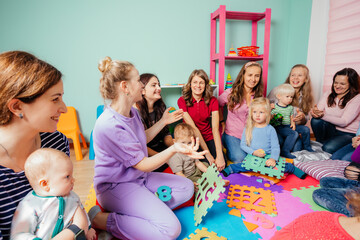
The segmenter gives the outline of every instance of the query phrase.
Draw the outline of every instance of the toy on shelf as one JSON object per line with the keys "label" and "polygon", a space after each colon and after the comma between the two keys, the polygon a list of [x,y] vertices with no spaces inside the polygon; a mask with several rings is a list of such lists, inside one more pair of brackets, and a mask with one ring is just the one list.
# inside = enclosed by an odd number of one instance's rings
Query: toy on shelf
{"label": "toy on shelf", "polygon": [[265,174],[271,177],[276,177],[279,179],[283,177],[284,176],[285,166],[285,162],[286,162],[285,158],[281,157],[280,156],[277,162],[276,161],[276,165],[274,168],[267,166],[266,167],[266,162],[270,157],[270,155],[267,155],[263,158],[248,154],[242,163],[242,166],[248,170],[250,170],[254,172],[258,172],[262,174]]}
{"label": "toy on shelf", "polygon": [[228,56],[233,56],[237,57],[238,56],[234,48],[232,47],[234,46],[232,46],[229,51]]}
{"label": "toy on shelf", "polygon": [[243,47],[237,48],[238,52],[238,56],[247,57],[255,57],[259,56],[259,47],[257,46],[245,46]]}
{"label": "toy on shelf", "polygon": [[232,83],[233,85],[232,79],[230,73],[228,73],[226,82],[225,86],[225,90],[226,89],[232,88]]}
{"label": "toy on shelf", "polygon": [[221,193],[225,192],[224,184],[225,183],[217,170],[216,166],[217,165],[213,164],[208,167],[206,172],[202,174],[202,177],[197,181],[199,189],[195,196],[194,210],[194,214],[195,226],[201,223],[203,217],[207,214],[207,210],[212,207],[213,201],[217,201]]}
{"label": "toy on shelf", "polygon": [[211,85],[215,85],[215,83],[211,78],[209,81],[210,86]]}
{"label": "toy on shelf", "polygon": [[220,237],[216,235],[218,234],[214,232],[209,232],[207,228],[203,228],[200,230],[201,229],[196,229],[195,232],[197,234],[193,234],[193,233],[189,235],[189,238],[185,238],[182,240],[201,240],[205,239],[214,240],[226,240],[228,239],[224,237]]}
{"label": "toy on shelf", "polygon": [[256,188],[252,186],[250,187],[246,186],[234,185],[230,185],[227,201],[228,207],[235,207],[238,209],[245,209],[249,211],[253,210],[257,212],[263,212],[267,214],[277,214],[277,210],[275,204],[274,194],[269,190],[265,190],[261,188]]}

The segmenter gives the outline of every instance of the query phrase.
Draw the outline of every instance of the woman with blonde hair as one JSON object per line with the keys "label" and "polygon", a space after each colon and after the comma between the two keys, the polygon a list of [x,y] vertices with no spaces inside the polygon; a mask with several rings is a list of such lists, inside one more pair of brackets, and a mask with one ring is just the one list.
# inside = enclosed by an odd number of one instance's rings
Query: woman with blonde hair
{"label": "woman with blonde hair", "polygon": [[[176,239],[181,231],[181,224],[171,209],[187,201],[192,197],[194,190],[194,185],[189,179],[176,175],[152,171],[165,163],[176,153],[185,154],[195,159],[203,158],[204,152],[196,152],[198,148],[198,141],[193,141],[191,146],[180,143],[176,143],[158,154],[148,157],[147,145],[158,133],[162,129],[172,121],[170,114],[166,111],[163,117],[151,127],[145,130],[138,111],[131,106],[142,99],[143,85],[140,79],[138,71],[131,62],[114,60],[107,56],[100,62],[98,67],[102,75],[100,79],[100,92],[103,98],[110,101],[110,103],[96,122],[93,133],[94,139],[94,148],[96,156],[95,164],[94,187],[97,199],[101,206],[109,212],[100,212],[99,208],[93,208],[91,212],[92,226],[104,230],[121,239]],[[171,198],[164,202],[154,193],[164,194],[157,189],[165,185],[171,189]]]}
{"label": "woman with blonde hair", "polygon": [[[294,121],[296,125],[296,131],[300,133],[305,133],[305,135],[310,135],[310,129],[305,126],[309,118],[309,114],[312,107],[313,107],[314,101],[311,84],[311,80],[309,70],[306,65],[302,64],[297,64],[292,67],[290,72],[284,83],[290,84],[295,90],[295,94],[291,105],[294,106],[295,112]],[[298,138],[291,152],[299,151],[305,149],[300,138]],[[267,95],[271,103],[277,103],[276,92],[276,87]],[[284,139],[278,135],[279,139],[280,145],[283,145]]]}

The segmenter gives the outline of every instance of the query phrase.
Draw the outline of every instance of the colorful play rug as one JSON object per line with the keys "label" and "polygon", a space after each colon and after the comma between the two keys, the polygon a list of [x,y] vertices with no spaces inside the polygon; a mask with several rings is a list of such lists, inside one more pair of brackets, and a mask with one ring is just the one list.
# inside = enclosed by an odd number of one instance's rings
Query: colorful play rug
{"label": "colorful play rug", "polygon": [[276,232],[299,216],[309,212],[325,210],[314,203],[311,196],[313,191],[318,188],[319,182],[313,178],[309,176],[302,180],[293,175],[289,175],[286,179],[281,181],[275,185],[271,184],[268,180],[255,176],[248,176],[240,174],[233,174],[224,179],[230,180],[230,186],[226,187],[226,191],[220,194],[220,198],[213,204],[198,226],[195,226],[194,215],[194,207],[188,207],[179,209],[175,211],[182,225],[182,232],[178,239],[186,239],[190,240],[203,239],[223,240],[256,239],[270,239]]}
{"label": "colorful play rug", "polygon": [[[214,240],[265,239],[270,239],[274,234],[277,231],[299,216],[309,212],[325,210],[312,201],[312,192],[318,188],[319,181],[309,176],[302,180],[293,175],[289,175],[283,180],[276,184],[272,184],[270,181],[257,176],[249,176],[241,174],[233,174],[226,178],[230,181],[230,185],[226,189],[207,211],[206,215],[202,217],[201,223],[195,226],[194,213],[194,207],[185,207],[174,211],[181,223],[182,227],[182,232],[178,239],[198,240],[205,239]],[[87,211],[96,204],[96,199],[93,187],[84,206]],[[242,194],[246,195],[248,199],[240,198]],[[229,191],[230,195],[228,200]]]}

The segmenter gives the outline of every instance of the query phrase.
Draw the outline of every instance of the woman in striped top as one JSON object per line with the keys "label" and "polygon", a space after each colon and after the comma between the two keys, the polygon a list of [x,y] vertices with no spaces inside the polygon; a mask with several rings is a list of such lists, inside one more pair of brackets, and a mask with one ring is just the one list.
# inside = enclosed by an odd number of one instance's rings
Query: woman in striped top
{"label": "woman in striped top", "polygon": [[[62,73],[49,64],[26,52],[15,51],[0,53],[0,240],[5,239],[9,239],[10,228],[13,215],[17,205],[31,189],[23,171],[25,161],[32,152],[41,147],[49,147],[64,151],[65,153],[69,154],[69,146],[66,137],[57,131],[57,123],[61,114],[66,112],[66,106],[62,100],[63,92],[63,84],[61,79]],[[74,239],[74,234],[71,230],[65,229],[58,236],[62,239]]]}

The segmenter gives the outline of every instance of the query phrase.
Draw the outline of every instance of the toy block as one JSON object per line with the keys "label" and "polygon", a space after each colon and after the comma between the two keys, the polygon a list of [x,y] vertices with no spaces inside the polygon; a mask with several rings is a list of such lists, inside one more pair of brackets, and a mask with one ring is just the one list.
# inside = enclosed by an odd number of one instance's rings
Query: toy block
{"label": "toy block", "polygon": [[280,156],[278,160],[275,167],[274,168],[266,166],[266,162],[270,157],[270,155],[267,155],[263,158],[248,154],[245,158],[242,164],[243,167],[254,172],[258,172],[262,174],[265,174],[271,177],[275,177],[279,179],[280,179],[284,176],[285,166],[285,158],[281,157]]}
{"label": "toy block", "polygon": [[233,209],[231,210],[230,210],[229,214],[232,215],[236,216],[241,218],[242,216],[242,215],[239,209]]}
{"label": "toy block", "polygon": [[222,178],[216,168],[215,164],[208,167],[206,172],[202,174],[202,177],[197,181],[199,190],[196,194],[195,198],[194,209],[194,214],[195,226],[201,223],[203,217],[207,214],[207,210],[212,207],[214,201],[217,201],[220,196],[220,193],[225,193],[224,182]]}
{"label": "toy block", "polygon": [[256,224],[244,221],[243,220],[244,225],[245,225],[249,232],[251,232],[257,228],[258,228],[258,224],[257,226]]}
{"label": "toy block", "polygon": [[193,233],[189,235],[189,238],[185,238],[182,240],[201,240],[205,239],[212,240],[226,240],[228,239],[224,237],[220,237],[216,235],[218,234],[214,232],[209,232],[207,228],[203,228],[200,230],[201,229],[196,229],[195,232],[197,234],[193,234]]}
{"label": "toy block", "polygon": [[267,214],[271,214],[273,213],[277,214],[277,210],[275,204],[274,194],[269,190],[265,190],[261,188],[250,187],[246,186],[234,185],[230,185],[227,201],[228,207],[235,207],[239,209],[253,210],[257,212],[263,212]]}

